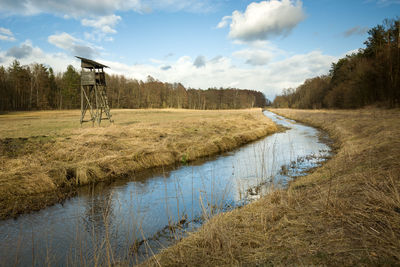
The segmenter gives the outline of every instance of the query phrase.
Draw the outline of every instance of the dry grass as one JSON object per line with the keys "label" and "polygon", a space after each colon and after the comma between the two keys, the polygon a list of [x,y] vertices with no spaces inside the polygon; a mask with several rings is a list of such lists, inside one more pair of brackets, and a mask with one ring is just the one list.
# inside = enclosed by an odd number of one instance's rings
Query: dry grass
{"label": "dry grass", "polygon": [[[287,190],[276,191],[254,203],[237,210],[215,216],[197,232],[190,235],[177,244],[163,251],[155,257],[162,266],[225,266],[284,265],[332,265],[336,266],[369,265],[400,265],[400,110],[387,110],[369,109],[349,111],[318,111],[279,109],[273,112],[326,129],[336,141],[337,154],[322,167],[309,175],[292,182]],[[145,265],[158,265],[152,258]]]}
{"label": "dry grass", "polygon": [[165,110],[112,110],[115,125],[109,126],[106,121],[102,127],[93,127],[86,123],[82,129],[79,125],[79,111],[63,111],[19,112],[0,115],[0,219],[27,211],[38,209],[67,197],[76,186],[133,174],[144,169],[188,161],[229,150],[278,130],[275,125],[261,113],[261,109],[241,110],[205,111],[163,109]]}

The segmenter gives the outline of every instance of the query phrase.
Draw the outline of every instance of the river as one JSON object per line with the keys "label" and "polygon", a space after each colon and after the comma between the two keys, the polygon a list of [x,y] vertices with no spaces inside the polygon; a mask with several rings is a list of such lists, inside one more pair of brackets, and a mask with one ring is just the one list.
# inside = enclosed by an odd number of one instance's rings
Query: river
{"label": "river", "polygon": [[331,155],[331,150],[328,144],[322,141],[324,134],[313,128],[265,111],[264,114],[278,124],[288,128],[285,132],[279,132],[225,154],[201,160],[174,168],[152,170],[128,179],[121,179],[109,184],[102,183],[80,189],[77,196],[64,202],[30,214],[21,215],[16,219],[0,220],[0,266],[44,266],[91,265],[113,263],[120,261],[134,263],[139,262],[185,236],[188,231],[193,231],[216,213],[229,210],[254,200],[268,193],[272,187],[285,187],[288,182],[296,177],[305,175],[308,170],[319,165]]}

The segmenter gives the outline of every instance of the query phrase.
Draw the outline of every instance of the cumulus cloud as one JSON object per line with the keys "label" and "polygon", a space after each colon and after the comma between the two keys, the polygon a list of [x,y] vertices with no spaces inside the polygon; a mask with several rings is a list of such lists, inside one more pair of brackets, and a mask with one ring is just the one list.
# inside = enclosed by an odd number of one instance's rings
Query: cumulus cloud
{"label": "cumulus cloud", "polygon": [[223,28],[227,26],[231,20],[232,18],[232,16],[224,16],[220,22],[218,23],[217,28]]}
{"label": "cumulus cloud", "polygon": [[104,33],[109,34],[115,34],[117,31],[114,29],[116,25],[121,19],[121,17],[113,14],[114,15],[105,16],[92,19],[82,19],[80,23],[84,26],[92,27]]}
{"label": "cumulus cloud", "polygon": [[[206,89],[210,87],[231,87],[252,89],[262,91],[271,100],[276,94],[280,94],[283,88],[296,87],[309,78],[327,73],[330,68],[332,62],[336,61],[338,58],[324,54],[320,51],[312,51],[305,54],[290,56],[285,55],[283,59],[278,60],[274,59],[268,62],[268,67],[256,64],[251,68],[249,68],[234,64],[234,59],[226,56],[217,56],[209,60],[202,56],[194,58],[187,56],[180,57],[176,60],[153,60],[147,64],[130,65],[119,62],[96,58],[100,62],[110,67],[106,72],[112,74],[122,74],[127,77],[146,81],[148,74],[161,81],[173,83],[179,82],[188,87]],[[5,65],[9,65],[18,56],[24,56],[19,59],[21,64],[44,63],[54,68],[55,71],[64,71],[69,64],[79,68],[79,62],[73,56],[77,45],[85,46],[82,41],[68,34],[65,33],[49,37],[49,42],[67,51],[58,53],[44,53],[40,48],[36,47],[29,41],[22,43],[19,47],[27,46],[30,53],[20,54],[7,51],[0,51],[0,55]],[[194,64],[198,58],[198,64]],[[251,48],[255,50],[262,48]]]}
{"label": "cumulus cloud", "polygon": [[[80,20],[82,25],[94,28],[93,32],[85,33],[86,39],[97,41],[105,40],[112,42],[113,38],[106,35],[118,33],[115,27],[122,18],[114,14],[118,12],[123,12],[132,11],[140,13],[147,13],[156,10],[164,10],[173,12],[182,10],[190,12],[207,12],[213,10],[217,4],[214,2],[223,1],[207,0],[72,0],[68,1],[62,0],[0,0],[0,15],[6,16],[15,14],[29,16],[43,13],[54,14],[62,17],[66,19],[72,18]],[[6,40],[11,41],[15,40],[13,36],[0,34],[0,40]]]}
{"label": "cumulus cloud", "polygon": [[272,43],[267,41],[262,41],[258,40],[258,41],[247,42],[239,41],[235,41],[235,43],[241,45],[246,44],[248,48],[237,51],[232,54],[236,58],[244,60],[246,64],[257,66],[267,65],[269,63],[274,59],[278,57],[287,57],[287,52],[282,50],[277,47]]}
{"label": "cumulus cloud", "polygon": [[246,64],[249,64],[255,66],[262,65],[266,65],[273,57],[273,55],[268,51],[263,50],[259,49],[242,49],[244,50],[237,51],[233,53],[233,57],[234,56],[238,58],[244,59]]}
{"label": "cumulus cloud", "polygon": [[14,41],[16,40],[13,34],[10,30],[6,28],[0,27],[0,40],[7,41]]}
{"label": "cumulus cloud", "polygon": [[30,40],[25,40],[16,50],[14,47],[9,49],[8,51],[0,51],[1,63],[5,66],[10,65],[15,59],[19,60],[22,65],[28,65],[34,63],[40,63],[45,64],[52,67],[56,71],[65,71],[66,67],[70,64],[79,69],[79,61],[71,56],[69,56],[64,53],[46,53],[42,51],[39,47],[34,46]]}
{"label": "cumulus cloud", "polygon": [[332,62],[336,61],[338,58],[324,54],[320,51],[313,51],[309,53],[287,57],[282,60],[270,62],[267,67],[257,65],[251,68],[241,67],[233,63],[233,59],[229,57],[219,56],[207,61],[205,65],[200,68],[193,64],[194,60],[190,57],[184,56],[173,62],[167,64],[163,62],[158,65],[150,64],[127,65],[119,62],[107,61],[101,61],[112,69],[107,70],[111,73],[122,74],[140,80],[146,80],[148,74],[158,80],[172,83],[176,82],[180,82],[187,87],[206,89],[210,87],[233,87],[246,89],[251,89],[263,91],[268,98],[273,99],[276,94],[280,94],[282,89],[292,87],[296,87],[309,78],[328,73]]}
{"label": "cumulus cloud", "polygon": [[222,59],[223,59],[223,56],[219,55],[217,56],[216,56],[209,61],[213,62],[217,62]]}
{"label": "cumulus cloud", "polygon": [[295,55],[284,60],[271,64],[271,69],[272,67],[274,73],[280,76],[279,73],[289,73],[290,75],[286,77],[285,81],[295,81],[299,79],[299,78],[304,79],[303,77],[311,77],[319,75],[326,74],[331,66],[331,63],[337,60],[337,58],[329,55],[324,55],[321,51],[317,50],[304,54]]}
{"label": "cumulus cloud", "polygon": [[237,10],[232,13],[232,16],[225,16],[217,26],[219,28],[227,26],[229,20],[231,21],[229,34],[230,38],[245,41],[266,40],[273,36],[282,35],[286,35],[298,24],[306,17],[302,7],[302,2],[298,0],[295,2],[291,0],[271,0],[269,1],[263,1],[258,3],[254,2],[248,5],[245,12],[243,13]]}
{"label": "cumulus cloud", "polygon": [[172,68],[170,65],[165,65],[167,66],[163,66],[162,65],[161,70],[168,70]]}
{"label": "cumulus cloud", "polygon": [[198,55],[200,56],[197,56],[193,63],[193,65],[197,68],[204,67],[206,64],[206,58],[204,56]]}
{"label": "cumulus cloud", "polygon": [[7,51],[6,56],[11,57],[18,59],[26,58],[27,57],[31,54],[33,50],[31,41],[27,40],[19,46],[15,46],[11,48]]}
{"label": "cumulus cloud", "polygon": [[58,47],[66,50],[70,50],[71,46],[73,46],[77,41],[78,43],[78,39],[64,32],[65,33],[63,33],[56,35],[52,35],[48,37],[48,41],[52,44]]}
{"label": "cumulus cloud", "polygon": [[349,37],[355,35],[362,35],[367,33],[368,31],[368,27],[364,27],[357,26],[353,27],[345,31],[343,34],[345,37]]}
{"label": "cumulus cloud", "polygon": [[92,33],[85,32],[85,38],[89,40],[98,41],[104,40],[107,41],[113,41],[112,37],[106,36],[109,34],[115,34],[118,32],[115,28],[117,24],[121,21],[121,17],[113,14],[111,15],[98,17],[94,17],[90,19],[85,18],[81,20],[81,24],[84,26],[91,27],[94,29]]}
{"label": "cumulus cloud", "polygon": [[95,55],[98,54],[98,49],[101,49],[95,47],[90,44],[88,44],[81,40],[74,37],[67,33],[63,32],[64,33],[49,36],[48,38],[48,42],[77,56],[79,56],[91,58]]}

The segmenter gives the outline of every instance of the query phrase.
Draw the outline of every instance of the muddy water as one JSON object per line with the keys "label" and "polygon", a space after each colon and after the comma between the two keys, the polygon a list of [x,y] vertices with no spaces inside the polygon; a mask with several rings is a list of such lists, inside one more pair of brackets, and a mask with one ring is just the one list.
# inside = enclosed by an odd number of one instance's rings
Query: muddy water
{"label": "muddy water", "polygon": [[93,187],[82,188],[78,195],[62,204],[58,204],[40,211],[0,222],[0,265],[9,266],[40,266],[49,264],[55,266],[105,264],[118,261],[135,263],[141,261],[184,236],[187,231],[193,230],[214,214],[249,202],[267,193],[271,185],[284,186],[293,178],[304,175],[306,171],[320,164],[330,156],[330,149],[326,142],[321,142],[321,133],[311,127],[305,126],[266,111],[265,114],[277,123],[288,128],[285,132],[277,133],[228,153],[216,157],[171,169],[156,170],[110,184],[100,184]]}

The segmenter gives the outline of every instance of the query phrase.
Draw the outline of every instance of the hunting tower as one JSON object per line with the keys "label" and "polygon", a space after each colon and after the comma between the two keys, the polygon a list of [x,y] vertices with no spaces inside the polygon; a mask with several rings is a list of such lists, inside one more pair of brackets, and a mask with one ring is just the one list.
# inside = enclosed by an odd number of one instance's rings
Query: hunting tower
{"label": "hunting tower", "polygon": [[[106,92],[106,82],[104,68],[109,68],[102,64],[89,59],[84,58],[76,56],[81,60],[81,69],[82,67],[81,76],[81,116],[80,123],[88,122],[92,121],[93,126],[96,121],[99,126],[102,120],[108,120],[112,123],[111,115],[107,97]],[[90,115],[86,120],[85,117],[88,110]],[[102,116],[104,111],[104,117]]]}

